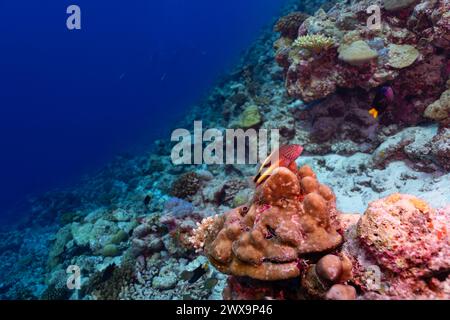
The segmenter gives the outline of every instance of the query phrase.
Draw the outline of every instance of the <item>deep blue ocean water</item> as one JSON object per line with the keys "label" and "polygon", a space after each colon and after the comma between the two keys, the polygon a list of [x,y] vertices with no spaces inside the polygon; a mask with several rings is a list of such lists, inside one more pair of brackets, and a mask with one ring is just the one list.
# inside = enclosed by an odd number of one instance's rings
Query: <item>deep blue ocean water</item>
{"label": "deep blue ocean water", "polygon": [[[10,209],[24,203],[26,197],[75,182],[83,174],[98,169],[119,152],[132,152],[148,148],[156,138],[166,138],[173,125],[214,83],[217,78],[237,62],[241,54],[258,36],[263,28],[275,18],[286,1],[276,0],[239,0],[217,1],[206,0],[62,1],[1,0],[0,5],[0,182],[0,217],[10,214]],[[66,9],[71,3],[81,7],[81,30],[69,31],[66,27]]]}

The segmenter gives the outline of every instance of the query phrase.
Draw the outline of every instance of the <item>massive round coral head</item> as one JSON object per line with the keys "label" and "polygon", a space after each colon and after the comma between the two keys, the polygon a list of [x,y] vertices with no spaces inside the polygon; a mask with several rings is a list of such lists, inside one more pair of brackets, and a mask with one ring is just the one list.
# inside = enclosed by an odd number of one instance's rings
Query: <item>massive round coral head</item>
{"label": "massive round coral head", "polygon": [[377,262],[381,266],[397,273],[416,275],[426,275],[438,270],[450,270],[450,242],[447,232],[449,225],[449,212],[437,211],[432,208],[425,202],[411,195],[394,194],[386,198],[370,203],[365,215],[359,220],[357,230],[358,237],[361,243]]}
{"label": "massive round coral head", "polygon": [[225,214],[223,219],[217,221],[216,232],[205,240],[205,252],[209,259],[220,271],[237,276],[245,276],[260,280],[281,280],[293,278],[300,275],[299,261],[305,254],[325,252],[335,248],[342,243],[342,237],[337,231],[339,226],[335,204],[335,198],[332,190],[316,181],[315,175],[309,167],[302,167],[297,174],[284,167],[280,167],[275,169],[265,182],[257,187],[253,201],[249,206],[237,208]]}

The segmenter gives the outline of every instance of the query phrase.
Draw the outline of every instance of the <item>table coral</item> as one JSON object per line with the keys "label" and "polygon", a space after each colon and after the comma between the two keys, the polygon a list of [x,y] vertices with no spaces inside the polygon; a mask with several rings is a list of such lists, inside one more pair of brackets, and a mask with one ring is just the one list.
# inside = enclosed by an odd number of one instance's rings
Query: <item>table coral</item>
{"label": "table coral", "polygon": [[416,61],[419,56],[419,51],[414,47],[410,45],[402,45],[390,44],[388,48],[389,52],[389,58],[388,65],[394,68],[399,69],[405,68],[411,65]]}
{"label": "table coral", "polygon": [[341,47],[339,51],[339,59],[348,63],[352,65],[358,66],[366,63],[378,57],[377,51],[373,50],[369,46],[366,42],[362,40],[357,40],[359,41],[352,42],[349,46]]}
{"label": "table coral", "polygon": [[306,49],[316,53],[319,53],[328,49],[333,46],[334,42],[332,38],[324,36],[320,34],[316,34],[312,35],[309,35],[301,36],[296,39],[293,44],[293,47],[296,47]]}

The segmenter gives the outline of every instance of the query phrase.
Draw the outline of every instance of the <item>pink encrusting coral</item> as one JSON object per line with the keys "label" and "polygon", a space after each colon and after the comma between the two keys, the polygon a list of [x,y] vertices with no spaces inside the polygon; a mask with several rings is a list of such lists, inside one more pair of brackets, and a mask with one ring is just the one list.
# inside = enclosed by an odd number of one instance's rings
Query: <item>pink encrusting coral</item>
{"label": "pink encrusting coral", "polygon": [[373,202],[369,206],[365,214],[359,221],[357,230],[359,242],[371,256],[382,266],[390,271],[404,275],[419,276],[429,275],[441,269],[450,269],[450,260],[442,261],[442,255],[448,254],[450,242],[447,232],[450,225],[449,215],[445,216],[445,211],[436,211],[423,201],[413,196],[397,194],[393,194],[387,198]]}
{"label": "pink encrusting coral", "polygon": [[450,212],[450,207],[436,211],[425,202],[411,195],[394,194],[389,197],[372,202],[359,222],[347,225],[346,240],[342,252],[350,257],[353,263],[353,280],[360,288],[363,299],[450,299],[450,239],[448,235]]}

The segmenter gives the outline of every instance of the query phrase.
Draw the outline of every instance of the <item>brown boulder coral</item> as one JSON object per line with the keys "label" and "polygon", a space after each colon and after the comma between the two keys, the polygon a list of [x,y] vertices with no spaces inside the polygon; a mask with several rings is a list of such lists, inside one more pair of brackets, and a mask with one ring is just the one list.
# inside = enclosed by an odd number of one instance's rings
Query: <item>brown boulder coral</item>
{"label": "brown boulder coral", "polygon": [[338,232],[337,214],[334,193],[326,186],[320,184],[311,168],[304,166],[296,174],[287,168],[281,167],[274,170],[272,174],[264,183],[257,187],[253,202],[248,206],[240,207],[229,212],[222,217],[215,220],[215,225],[209,228],[210,232],[204,242],[204,250],[209,259],[220,271],[237,276],[245,276],[260,280],[281,280],[294,278],[300,275],[301,271],[300,263],[304,255],[324,252],[332,250],[341,244],[343,238]]}
{"label": "brown boulder coral", "polygon": [[293,12],[279,19],[275,25],[274,30],[280,33],[282,37],[286,37],[293,40],[297,38],[298,34],[298,30],[301,25],[309,16],[309,15],[302,12]]}
{"label": "brown boulder coral", "polygon": [[193,196],[199,191],[201,187],[201,183],[200,178],[197,173],[193,172],[189,172],[183,174],[176,179],[171,186],[170,193],[172,196],[182,199],[189,199]]}

